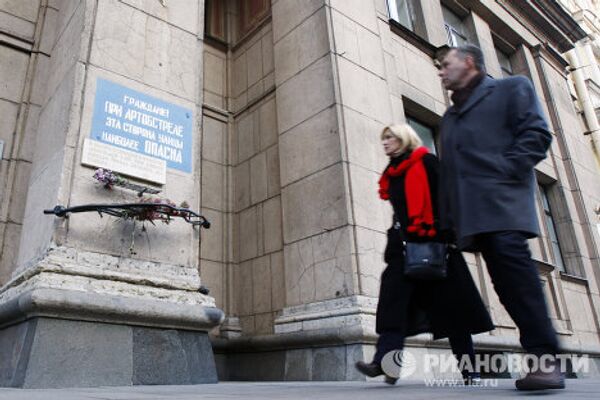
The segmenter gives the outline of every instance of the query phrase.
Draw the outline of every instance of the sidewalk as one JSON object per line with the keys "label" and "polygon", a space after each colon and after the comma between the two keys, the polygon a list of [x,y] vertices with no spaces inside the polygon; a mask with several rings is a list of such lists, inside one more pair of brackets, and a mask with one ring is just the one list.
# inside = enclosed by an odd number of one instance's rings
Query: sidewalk
{"label": "sidewalk", "polygon": [[245,383],[229,382],[211,385],[112,387],[76,389],[0,389],[0,400],[73,400],[77,399],[92,400],[149,400],[170,399],[175,400],[208,399],[242,399],[246,400],[271,399],[296,399],[303,400],[314,399],[343,400],[366,399],[370,400],[399,399],[511,399],[531,395],[549,394],[553,399],[597,399],[600,392],[600,380],[585,380],[568,380],[566,390],[539,392],[519,392],[514,390],[514,380],[499,380],[497,386],[492,386],[495,381],[483,381],[488,387],[426,387],[422,381],[402,381],[395,386],[389,386],[383,383],[375,382],[252,382]]}

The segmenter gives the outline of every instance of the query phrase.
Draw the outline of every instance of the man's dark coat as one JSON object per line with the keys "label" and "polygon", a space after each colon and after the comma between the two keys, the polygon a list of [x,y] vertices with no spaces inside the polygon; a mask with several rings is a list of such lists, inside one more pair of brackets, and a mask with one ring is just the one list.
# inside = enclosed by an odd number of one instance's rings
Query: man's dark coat
{"label": "man's dark coat", "polygon": [[443,228],[453,228],[457,236],[459,247],[467,250],[471,248],[473,235],[488,232],[513,230],[526,232],[531,238],[539,234],[535,205],[536,181],[534,175],[534,166],[544,158],[552,139],[531,82],[526,77],[518,76],[499,80],[486,77],[474,90],[466,102],[458,110],[456,106],[450,107],[444,115],[441,125],[441,204],[441,224]]}

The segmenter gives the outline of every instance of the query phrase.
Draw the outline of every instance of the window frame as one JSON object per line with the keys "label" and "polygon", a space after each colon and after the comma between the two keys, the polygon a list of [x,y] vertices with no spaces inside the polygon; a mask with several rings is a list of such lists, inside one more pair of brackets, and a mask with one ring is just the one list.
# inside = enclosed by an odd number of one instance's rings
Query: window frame
{"label": "window frame", "polygon": [[428,147],[432,154],[438,155],[438,144],[437,140],[438,136],[436,127],[435,127],[419,118],[415,117],[412,113],[405,113],[405,119],[406,123],[410,126],[419,134],[419,130],[414,127],[411,123],[417,124],[427,129],[431,132],[431,143],[433,144],[433,148],[430,148],[420,135],[419,136],[423,142],[424,147]]}
{"label": "window frame", "polygon": [[[448,42],[447,42],[450,47],[457,47],[465,45],[469,42],[466,37],[460,33],[452,26],[445,22],[444,21],[444,25]],[[457,40],[458,37],[462,41]]]}
{"label": "window frame", "polygon": [[[272,10],[271,0],[240,0],[236,5],[237,18],[236,35],[236,46],[245,39],[253,34],[266,20],[270,18]],[[260,7],[255,10],[250,9],[252,5]],[[257,1],[257,4],[250,4],[249,1]]]}
{"label": "window frame", "polygon": [[[416,33],[415,29],[417,24],[417,19],[415,7],[412,0],[386,0],[388,10],[388,14],[389,18],[395,21],[404,27],[412,32]],[[411,26],[408,26],[400,20],[399,15],[398,1],[404,1],[407,6],[406,13]]]}
{"label": "window frame", "polygon": [[[468,29],[465,23],[465,18],[460,15],[450,8],[445,5],[446,4],[441,4],[442,13],[447,40],[447,44],[451,47],[456,47],[468,44],[470,42],[468,33]],[[450,22],[446,16],[450,14],[459,22],[461,26],[454,26],[451,20]],[[461,41],[457,40],[459,37]]]}
{"label": "window frame", "polygon": [[[498,60],[503,77],[505,78],[516,75],[515,74],[513,68],[511,57],[512,56],[501,49],[497,46],[494,46],[495,52],[496,52],[496,56]],[[500,55],[508,62],[508,65],[510,69],[508,69],[504,66],[501,58]]]}
{"label": "window frame", "polygon": [[[515,62],[515,56],[519,50],[517,45],[515,46],[494,32],[492,32],[492,38],[494,47],[495,55],[501,70],[502,76],[504,78],[516,75],[515,68],[516,66],[518,69],[518,62]],[[501,58],[501,54],[509,64],[511,70],[507,70],[503,64]]]}
{"label": "window frame", "polygon": [[564,257],[564,247],[561,243],[559,230],[556,221],[556,213],[552,211],[554,209],[551,198],[550,192],[552,189],[552,184],[545,184],[541,182],[537,182],[537,195],[539,203],[544,232],[546,233],[547,242],[547,249],[550,255],[552,265],[556,267],[561,273],[568,273],[570,272]]}
{"label": "window frame", "polygon": [[[224,4],[219,2],[219,0],[207,0],[205,4],[205,13],[204,17],[205,21],[204,32],[206,38],[214,40],[221,43],[227,43],[228,38],[227,33],[228,27],[226,13],[227,15],[227,10]],[[215,32],[213,29],[215,24],[217,25],[221,25],[221,30],[220,34]]]}
{"label": "window frame", "polygon": [[423,13],[420,2],[414,3],[418,0],[408,0],[411,8],[411,16],[413,25],[412,29],[402,24],[397,17],[397,11],[393,11],[395,7],[397,10],[397,0],[386,0],[387,11],[388,15],[388,23],[391,31],[417,48],[430,57],[434,58],[438,52],[439,48],[428,41],[427,29]]}

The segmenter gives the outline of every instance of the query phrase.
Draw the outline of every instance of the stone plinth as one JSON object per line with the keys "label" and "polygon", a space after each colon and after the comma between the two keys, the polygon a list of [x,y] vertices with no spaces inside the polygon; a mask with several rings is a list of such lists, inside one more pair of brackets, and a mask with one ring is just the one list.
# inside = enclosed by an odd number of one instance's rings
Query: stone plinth
{"label": "stone plinth", "polygon": [[56,247],[50,249],[43,257],[7,284],[0,293],[0,354],[3,362],[0,368],[0,386],[37,388],[98,386],[103,385],[180,384],[212,383],[217,381],[216,368],[207,332],[223,320],[223,312],[215,307],[213,298],[199,293],[200,283],[196,270],[162,263],[147,262],[82,251],[64,247]]}
{"label": "stone plinth", "polygon": [[151,328],[136,326],[36,317],[0,330],[1,353],[3,362],[0,372],[0,382],[2,386],[29,388],[92,387],[101,386],[149,385],[217,383],[217,378],[211,346],[206,332]]}

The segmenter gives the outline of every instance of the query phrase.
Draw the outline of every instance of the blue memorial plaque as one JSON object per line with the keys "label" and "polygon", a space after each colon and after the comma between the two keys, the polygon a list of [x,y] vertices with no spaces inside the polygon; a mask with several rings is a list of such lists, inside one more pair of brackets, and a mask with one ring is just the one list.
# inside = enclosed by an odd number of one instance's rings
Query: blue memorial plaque
{"label": "blue memorial plaque", "polygon": [[192,110],[159,99],[100,78],[97,78],[96,92],[90,137],[94,140],[148,156],[165,160],[167,167],[190,173],[192,166]]}

